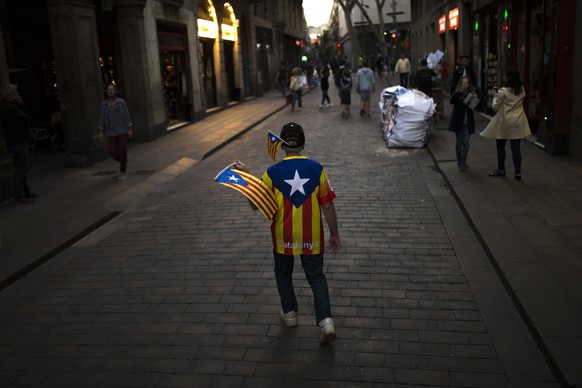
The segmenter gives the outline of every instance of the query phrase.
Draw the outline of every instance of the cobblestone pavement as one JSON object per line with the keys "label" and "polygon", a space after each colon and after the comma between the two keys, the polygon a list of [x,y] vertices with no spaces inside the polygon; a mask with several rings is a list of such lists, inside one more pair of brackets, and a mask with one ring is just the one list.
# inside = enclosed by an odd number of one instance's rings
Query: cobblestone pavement
{"label": "cobblestone pavement", "polygon": [[[557,383],[511,304],[426,150],[388,150],[382,140],[375,107],[372,118],[358,117],[358,96],[353,93],[352,118],[342,120],[338,106],[319,112],[318,91],[305,96],[302,112],[282,111],[181,175],[162,190],[142,201],[0,294],[0,386],[276,387],[558,387]],[[277,132],[283,123],[294,120],[306,128],[307,146],[304,154],[324,163],[336,192],[342,249],[337,255],[326,254],[326,266],[338,336],[334,344],[320,347],[314,322],[312,294],[297,263],[294,277],[300,305],[298,328],[287,328],[278,321],[279,302],[273,276],[268,223],[251,209],[240,194],[211,181],[217,172],[236,158],[246,161],[257,176],[270,164],[263,144],[267,127]]]}

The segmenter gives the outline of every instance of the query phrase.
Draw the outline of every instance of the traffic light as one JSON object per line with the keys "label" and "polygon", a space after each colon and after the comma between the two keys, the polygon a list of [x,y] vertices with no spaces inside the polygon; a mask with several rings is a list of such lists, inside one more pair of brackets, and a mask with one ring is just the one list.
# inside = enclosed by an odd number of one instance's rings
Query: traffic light
{"label": "traffic light", "polygon": [[392,39],[396,39],[396,33],[392,33],[391,35]]}
{"label": "traffic light", "polygon": [[337,45],[336,45],[339,50],[341,47],[341,43],[337,43]]}

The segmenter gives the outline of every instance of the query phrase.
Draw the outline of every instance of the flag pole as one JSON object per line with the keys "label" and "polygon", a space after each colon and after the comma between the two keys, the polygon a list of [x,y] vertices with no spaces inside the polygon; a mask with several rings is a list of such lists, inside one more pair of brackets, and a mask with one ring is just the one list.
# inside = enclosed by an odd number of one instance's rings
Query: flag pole
{"label": "flag pole", "polygon": [[224,168],[215,176],[214,181],[216,181],[221,174],[236,164],[237,163],[232,163],[230,164]]}

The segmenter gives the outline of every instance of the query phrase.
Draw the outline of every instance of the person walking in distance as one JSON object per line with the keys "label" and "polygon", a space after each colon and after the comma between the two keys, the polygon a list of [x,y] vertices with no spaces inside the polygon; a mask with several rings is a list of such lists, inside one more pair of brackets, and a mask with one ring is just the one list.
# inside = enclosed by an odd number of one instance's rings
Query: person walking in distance
{"label": "person walking in distance", "polygon": [[33,198],[39,197],[32,192],[28,183],[29,162],[28,145],[32,140],[32,133],[29,125],[31,120],[29,116],[24,112],[23,102],[16,85],[10,84],[0,87],[0,128],[5,139],[8,150],[13,159],[14,173],[13,183],[14,187],[14,201],[20,204],[33,204]]}
{"label": "person walking in distance", "polygon": [[450,91],[452,96],[456,88],[461,77],[466,76],[470,78],[472,85],[477,85],[477,80],[475,72],[469,65],[469,57],[465,55],[460,57],[458,65],[453,73],[451,87]]}
{"label": "person walking in distance", "polygon": [[[301,154],[305,144],[305,137],[303,129],[299,124],[292,122],[283,125],[280,136],[286,142],[281,148],[286,154],[284,159],[268,168],[262,176],[262,181],[274,192],[278,206],[271,227],[273,253],[274,251],[275,277],[281,303],[280,319],[288,327],[297,327],[297,314],[299,310],[292,279],[295,254],[300,256],[302,267],[313,294],[316,324],[320,327],[320,343],[328,343],[334,341],[336,337],[334,322],[332,318],[327,280],[323,270],[324,262],[324,232],[321,212],[325,215],[330,233],[328,244],[329,250],[335,254],[340,250],[340,240],[337,223],[337,217],[333,201],[336,195],[329,182],[327,174],[322,165],[315,160],[309,159]],[[249,167],[241,161],[235,161],[235,168],[248,173]]]}
{"label": "person walking in distance", "polygon": [[319,106],[320,110],[323,108],[325,102],[328,109],[331,105],[332,106],[328,92],[329,88],[329,78],[330,74],[329,67],[326,63],[322,68],[319,75],[320,79],[320,85],[322,96],[321,102]]}
{"label": "person walking in distance", "polygon": [[449,130],[455,133],[456,137],[456,144],[455,149],[457,158],[458,168],[461,172],[466,170],[470,167],[466,163],[469,150],[470,135],[475,133],[475,124],[473,110],[468,107],[464,102],[466,97],[471,93],[476,97],[473,86],[469,77],[464,75],[460,80],[458,85],[450,100],[453,108],[449,125]]}
{"label": "person walking in distance", "polygon": [[498,91],[493,100],[493,109],[496,113],[491,121],[480,135],[484,137],[496,140],[497,158],[497,169],[491,172],[488,176],[495,177],[502,177],[506,176],[505,163],[506,154],[505,147],[509,138],[515,172],[514,179],[521,182],[521,168],[522,158],[520,148],[521,139],[531,134],[531,131],[523,107],[523,101],[525,97],[525,92],[520,79],[519,71],[514,68],[508,68],[503,77],[504,86]]}
{"label": "person walking in distance", "polygon": [[281,61],[279,68],[276,75],[276,81],[278,85],[279,91],[284,97],[287,91],[288,77],[288,73],[287,68],[284,61]]}
{"label": "person walking in distance", "polygon": [[133,136],[132,127],[133,126],[126,102],[117,96],[117,89],[115,85],[109,84],[106,89],[107,93],[107,99],[103,101],[100,106],[99,139],[103,141],[105,132],[107,136],[107,149],[109,154],[112,158],[120,163],[120,172],[118,176],[118,180],[123,180],[127,178],[127,150],[128,140]]}
{"label": "person walking in distance", "polygon": [[302,82],[301,80],[302,72],[300,68],[297,67],[292,70],[292,75],[290,80],[290,84],[289,88],[292,93],[291,111],[295,111],[295,104],[298,104],[297,110],[302,110]]}
{"label": "person walking in distance", "polygon": [[351,74],[349,68],[343,69],[341,78],[339,81],[339,92],[342,110],[341,115],[346,118],[350,117],[351,95],[352,83]]}
{"label": "person walking in distance", "polygon": [[400,85],[403,87],[408,88],[408,81],[411,65],[409,59],[407,58],[406,57],[404,53],[402,53],[400,58],[397,62],[395,66],[395,72],[399,73],[400,75]]}
{"label": "person walking in distance", "polygon": [[356,90],[358,94],[360,94],[361,103],[360,106],[360,116],[364,117],[365,114],[368,118],[370,115],[370,101],[372,92],[375,90],[375,77],[374,73],[368,66],[368,62],[364,60],[362,67],[357,71],[356,78]]}
{"label": "person walking in distance", "polygon": [[416,80],[418,89],[425,94],[430,97],[432,97],[432,80],[436,75],[435,71],[427,67],[427,60],[423,58],[420,62],[420,66],[416,74]]}

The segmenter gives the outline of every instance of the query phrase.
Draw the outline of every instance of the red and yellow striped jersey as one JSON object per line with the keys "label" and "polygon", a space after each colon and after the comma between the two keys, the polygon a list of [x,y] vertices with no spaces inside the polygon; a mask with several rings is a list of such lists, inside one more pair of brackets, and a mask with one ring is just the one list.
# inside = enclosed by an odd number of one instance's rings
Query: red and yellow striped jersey
{"label": "red and yellow striped jersey", "polygon": [[277,203],[277,210],[273,219],[271,227],[273,249],[284,255],[295,255],[300,254],[311,255],[324,253],[324,237],[321,208],[334,200],[335,194],[330,184],[326,173],[322,165],[303,156],[291,156],[270,167],[262,176],[263,182],[273,190]]}

